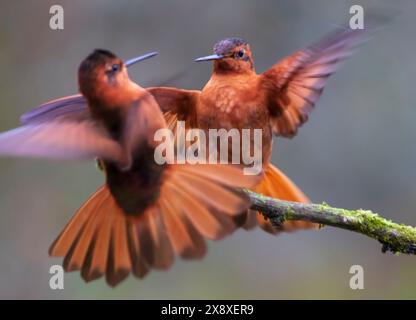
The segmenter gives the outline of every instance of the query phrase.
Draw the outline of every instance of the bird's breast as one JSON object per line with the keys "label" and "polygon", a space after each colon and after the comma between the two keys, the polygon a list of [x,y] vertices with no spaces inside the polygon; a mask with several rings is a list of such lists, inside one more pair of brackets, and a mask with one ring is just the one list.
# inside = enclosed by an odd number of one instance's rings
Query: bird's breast
{"label": "bird's breast", "polygon": [[227,114],[231,114],[234,110],[239,101],[237,89],[236,91],[234,88],[224,88],[223,90],[221,87],[215,95],[214,107],[218,112]]}
{"label": "bird's breast", "polygon": [[269,122],[267,109],[258,91],[255,84],[248,81],[248,83],[243,82],[230,85],[226,83],[209,85],[203,90],[197,112],[198,118],[198,124],[200,128],[208,129],[211,128],[221,128],[230,129],[235,128],[239,129],[246,128],[264,128]]}
{"label": "bird's breast", "polygon": [[208,132],[211,129],[227,129],[225,130],[237,129],[241,132],[245,129],[250,129],[250,139],[252,140],[250,144],[254,144],[254,133],[253,129],[261,129],[262,150],[263,162],[269,160],[272,140],[272,133],[271,129],[268,109],[255,83],[247,82],[230,85],[226,83],[222,84],[208,84],[202,92],[197,111],[197,117],[198,127]]}

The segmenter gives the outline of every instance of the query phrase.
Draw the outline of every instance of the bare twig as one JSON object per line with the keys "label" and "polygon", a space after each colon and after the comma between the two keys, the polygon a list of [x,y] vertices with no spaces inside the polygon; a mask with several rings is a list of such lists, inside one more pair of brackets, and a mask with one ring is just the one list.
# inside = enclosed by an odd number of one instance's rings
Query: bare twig
{"label": "bare twig", "polygon": [[279,200],[268,197],[246,190],[244,191],[252,201],[252,209],[260,211],[267,218],[276,226],[281,226],[284,221],[289,220],[302,220],[344,229],[360,233],[377,240],[382,244],[382,252],[390,251],[395,253],[416,254],[416,228],[390,221],[368,210],[350,210],[338,208],[334,208],[326,204],[306,204]]}

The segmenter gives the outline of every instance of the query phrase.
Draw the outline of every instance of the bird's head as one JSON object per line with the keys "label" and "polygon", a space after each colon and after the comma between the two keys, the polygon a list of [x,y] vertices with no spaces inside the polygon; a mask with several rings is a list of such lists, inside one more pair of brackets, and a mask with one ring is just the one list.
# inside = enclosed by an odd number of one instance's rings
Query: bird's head
{"label": "bird's head", "polygon": [[112,89],[128,88],[132,82],[128,76],[127,67],[139,62],[157,55],[156,52],[149,53],[129,60],[124,62],[110,51],[101,49],[96,49],[80,64],[78,72],[78,83],[80,92],[88,99],[93,99],[101,96]]}
{"label": "bird's head", "polygon": [[195,60],[196,62],[207,61],[214,61],[214,72],[225,73],[229,72],[238,73],[250,73],[254,71],[254,67],[252,55],[249,44],[244,40],[240,38],[227,38],[217,42],[214,46],[213,50],[214,54],[212,55],[201,57]]}

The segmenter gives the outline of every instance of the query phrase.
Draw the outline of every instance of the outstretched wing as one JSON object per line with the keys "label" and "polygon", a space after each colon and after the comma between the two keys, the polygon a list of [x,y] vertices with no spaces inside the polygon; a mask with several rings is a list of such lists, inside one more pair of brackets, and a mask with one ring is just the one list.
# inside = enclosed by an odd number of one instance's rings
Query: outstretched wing
{"label": "outstretched wing", "polygon": [[176,121],[184,121],[187,128],[192,128],[196,127],[196,107],[199,99],[200,91],[194,90],[185,90],[168,87],[153,87],[147,89],[154,97],[163,113],[169,129],[173,130],[175,134]]}
{"label": "outstretched wing", "polygon": [[286,137],[291,137],[295,135],[299,126],[306,122],[310,113],[321,94],[329,78],[342,64],[347,58],[353,54],[359,45],[366,41],[369,37],[369,33],[365,30],[339,29],[323,39],[316,44],[309,47],[283,59],[267,71],[262,74],[262,84],[265,91],[271,117],[271,122],[274,133]]}
{"label": "outstretched wing", "polygon": [[75,120],[80,120],[87,119],[90,115],[86,100],[83,96],[79,94],[68,96],[47,102],[23,114],[20,118],[21,123],[24,124],[36,123],[48,121],[55,120],[59,118],[69,118]]}
{"label": "outstretched wing", "polygon": [[32,157],[58,159],[93,159],[98,157],[119,163],[125,163],[125,153],[119,143],[111,138],[103,126],[91,119],[87,119],[80,121],[61,119],[36,123],[32,123],[1,133],[0,134],[0,155]]}
{"label": "outstretched wing", "polygon": [[[185,121],[187,127],[193,127],[197,124],[195,123],[196,113],[196,105],[199,97],[200,91],[192,90],[184,90],[167,87],[151,87],[146,90],[152,94],[163,113],[169,128],[175,130],[177,121]],[[41,105],[23,114],[20,118],[22,124],[36,123],[63,118],[75,120],[81,120],[89,117],[89,112],[86,100],[82,95],[76,94],[51,101]]]}
{"label": "outstretched wing", "polygon": [[21,120],[23,126],[13,130],[0,134],[0,155],[22,156],[65,159],[87,159],[96,157],[117,162],[123,168],[128,168],[131,164],[131,154],[144,138],[150,146],[154,144],[152,132],[159,128],[166,128],[166,123],[158,105],[153,96],[145,91],[142,98],[135,102],[130,109],[126,123],[121,143],[112,139],[104,127],[92,119],[85,98],[81,95],[74,95],[50,101],[22,115]]}

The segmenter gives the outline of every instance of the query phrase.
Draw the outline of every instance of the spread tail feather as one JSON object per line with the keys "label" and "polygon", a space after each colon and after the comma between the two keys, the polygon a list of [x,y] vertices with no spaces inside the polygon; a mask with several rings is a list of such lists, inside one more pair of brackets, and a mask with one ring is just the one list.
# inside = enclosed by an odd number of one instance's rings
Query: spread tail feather
{"label": "spread tail feather", "polygon": [[51,246],[49,252],[51,256],[64,257],[64,269],[68,271],[81,270],[81,276],[87,282],[105,276],[109,286],[115,286],[132,273],[141,279],[152,269],[167,270],[173,263],[175,254],[187,259],[195,259],[202,258],[206,252],[205,239],[217,240],[233,232],[237,227],[234,221],[237,216],[249,208],[249,199],[234,189],[253,187],[257,181],[255,177],[242,175],[241,169],[228,165],[194,165],[190,166],[172,166],[167,170],[158,200],[138,215],[128,215],[120,208],[106,186],[100,187],[77,212]]}
{"label": "spread tail feather", "polygon": [[[282,172],[277,168],[271,164],[269,164],[265,167],[263,179],[253,189],[253,191],[271,197],[283,200],[306,203],[310,202],[304,193]],[[288,221],[284,222],[283,227],[279,228],[272,225],[270,221],[266,220],[262,214],[253,210],[248,210],[243,227],[248,230],[253,228],[258,225],[267,232],[272,234],[276,234],[280,232],[290,232],[303,229],[319,228],[319,225],[310,222],[302,221]]]}

